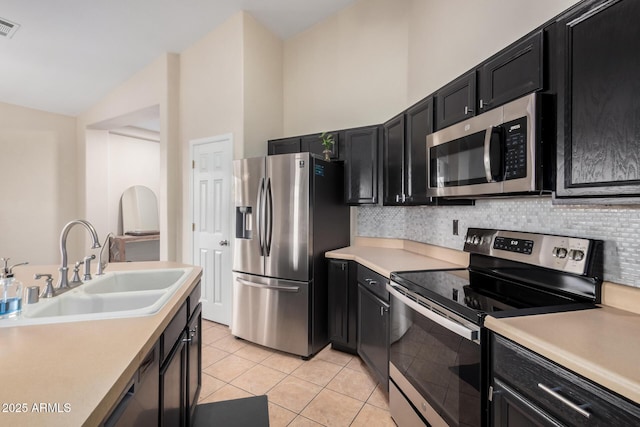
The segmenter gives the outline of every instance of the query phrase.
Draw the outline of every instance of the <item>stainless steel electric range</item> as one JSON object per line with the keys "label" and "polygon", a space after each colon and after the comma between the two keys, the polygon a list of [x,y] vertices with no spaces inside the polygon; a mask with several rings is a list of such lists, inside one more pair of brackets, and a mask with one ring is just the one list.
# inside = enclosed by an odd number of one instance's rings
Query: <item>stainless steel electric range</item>
{"label": "stainless steel electric range", "polygon": [[478,427],[487,423],[487,403],[480,392],[486,388],[483,372],[483,320],[486,315],[519,316],[549,312],[595,308],[600,299],[602,276],[602,242],[597,240],[501,230],[470,228],[465,238],[464,250],[471,254],[468,268],[431,271],[396,272],[391,274],[391,281],[388,285],[391,301],[389,397],[391,414],[399,427],[427,424],[434,426],[461,426]]}

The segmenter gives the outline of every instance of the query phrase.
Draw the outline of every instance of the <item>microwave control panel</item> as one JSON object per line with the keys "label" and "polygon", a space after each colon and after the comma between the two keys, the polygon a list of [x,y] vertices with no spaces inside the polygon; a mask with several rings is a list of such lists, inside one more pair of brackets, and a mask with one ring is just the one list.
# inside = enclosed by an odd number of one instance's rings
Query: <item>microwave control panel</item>
{"label": "microwave control panel", "polygon": [[524,116],[523,118],[511,121],[503,124],[505,137],[504,152],[504,179],[507,180],[522,178],[526,177],[527,171],[527,120]]}

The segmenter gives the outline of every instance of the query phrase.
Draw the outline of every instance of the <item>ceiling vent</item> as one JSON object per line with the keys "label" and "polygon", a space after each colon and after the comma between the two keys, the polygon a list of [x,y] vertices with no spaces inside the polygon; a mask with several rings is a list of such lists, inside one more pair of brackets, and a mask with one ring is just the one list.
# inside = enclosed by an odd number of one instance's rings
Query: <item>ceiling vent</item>
{"label": "ceiling vent", "polygon": [[0,37],[4,37],[11,38],[19,28],[21,26],[18,24],[14,23],[2,18],[0,18]]}

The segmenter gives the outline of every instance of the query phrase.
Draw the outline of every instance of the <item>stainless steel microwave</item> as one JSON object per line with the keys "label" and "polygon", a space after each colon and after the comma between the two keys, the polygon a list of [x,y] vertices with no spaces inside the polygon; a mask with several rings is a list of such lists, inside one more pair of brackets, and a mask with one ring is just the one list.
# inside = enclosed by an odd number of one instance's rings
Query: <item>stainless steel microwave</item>
{"label": "stainless steel microwave", "polygon": [[[477,196],[537,194],[552,190],[553,156],[543,154],[542,121],[542,96],[534,93],[431,134],[427,136],[427,162],[429,166],[427,195],[433,197],[472,197]],[[544,147],[547,153],[552,152],[552,147]]]}

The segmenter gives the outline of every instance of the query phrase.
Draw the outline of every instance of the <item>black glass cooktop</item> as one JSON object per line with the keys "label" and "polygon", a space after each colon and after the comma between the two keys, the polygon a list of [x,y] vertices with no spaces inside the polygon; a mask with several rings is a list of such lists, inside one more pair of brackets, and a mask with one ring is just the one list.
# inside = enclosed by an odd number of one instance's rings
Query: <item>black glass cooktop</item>
{"label": "black glass cooktop", "polygon": [[575,298],[528,284],[491,275],[484,272],[479,272],[468,269],[450,269],[450,270],[395,272],[391,274],[391,280],[413,292],[448,309],[457,314],[475,323],[481,324],[485,314],[503,311],[510,311],[529,308],[559,306],[581,302]]}

